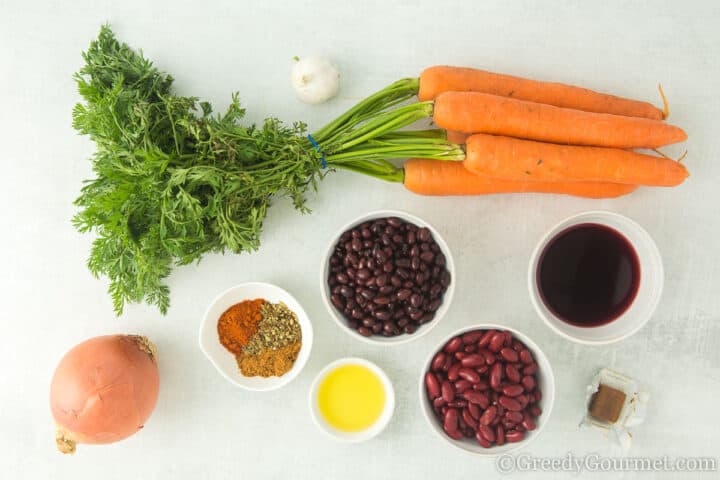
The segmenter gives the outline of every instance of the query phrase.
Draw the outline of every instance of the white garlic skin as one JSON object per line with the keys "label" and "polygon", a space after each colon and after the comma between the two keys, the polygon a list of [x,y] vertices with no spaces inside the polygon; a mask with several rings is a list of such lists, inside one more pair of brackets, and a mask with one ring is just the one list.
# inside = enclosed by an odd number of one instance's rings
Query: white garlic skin
{"label": "white garlic skin", "polygon": [[291,73],[291,81],[297,97],[300,101],[310,104],[317,104],[325,102],[337,94],[340,82],[340,75],[337,67],[326,58],[318,57],[308,57],[299,60],[294,63]]}

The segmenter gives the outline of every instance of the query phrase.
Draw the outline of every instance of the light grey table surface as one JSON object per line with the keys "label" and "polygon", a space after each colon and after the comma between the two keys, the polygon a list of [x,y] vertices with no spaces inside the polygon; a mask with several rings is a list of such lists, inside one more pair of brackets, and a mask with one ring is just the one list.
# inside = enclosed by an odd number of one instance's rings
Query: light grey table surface
{"label": "light grey table surface", "polygon": [[[608,452],[601,438],[576,429],[583,405],[584,385],[597,368],[608,365],[637,378],[652,395],[647,422],[636,430],[631,456],[655,457],[719,456],[720,332],[720,246],[720,144],[718,137],[720,90],[720,7],[713,1],[656,2],[288,1],[45,2],[0,0],[0,94],[2,261],[0,272],[0,465],[2,478],[473,478],[498,475],[494,462],[465,455],[437,439],[421,416],[417,392],[420,365],[441,338],[464,325],[485,321],[503,323],[526,332],[545,350],[554,368],[557,384],[556,406],[542,436],[523,452],[536,458]],[[71,129],[70,112],[78,97],[70,75],[81,65],[80,53],[108,20],[120,38],[139,48],[177,78],[176,91],[210,100],[222,110],[235,89],[248,109],[248,122],[272,115],[317,127],[378,88],[434,64],[458,64],[571,83],[657,102],[656,84],[661,81],[672,106],[671,120],[689,131],[689,180],[677,189],[641,189],[626,198],[598,202],[560,196],[514,195],[471,198],[422,198],[395,186],[343,173],[331,174],[311,198],[312,215],[300,216],[284,200],[273,205],[266,222],[260,251],[249,255],[207,256],[200,265],[181,268],[169,279],[173,305],[165,318],[147,306],[131,306],[122,318],[114,317],[104,281],[94,279],[84,266],[91,238],[74,231],[70,222],[81,181],[91,175],[87,159],[94,147]],[[431,334],[407,345],[386,349],[364,345],[338,329],[320,301],[318,268],[327,243],[340,225],[365,212],[383,208],[401,209],[421,216],[440,230],[451,247],[457,267],[455,299],[448,314]],[[546,230],[565,216],[588,209],[608,209],[634,218],[651,233],[663,254],[666,272],[665,292],[654,318],[635,337],[611,346],[594,348],[572,344],[551,332],[535,315],[527,293],[526,270],[532,248]],[[159,344],[162,385],[157,409],[141,434],[114,446],[80,447],[72,459],[55,452],[47,388],[56,362],[67,349],[84,338],[112,332],[139,332]],[[294,293],[311,317],[316,333],[312,356],[300,377],[278,392],[259,394],[236,389],[222,378],[197,348],[197,332],[202,312],[217,293],[234,284],[253,280],[273,282]],[[335,444],[315,428],[308,414],[307,395],[312,378],[326,363],[345,355],[363,356],[383,366],[394,383],[398,402],[392,423],[380,437],[360,445]],[[339,97],[322,106],[305,106],[296,101],[288,81],[293,55],[330,55],[343,71]],[[551,473],[525,472],[517,478],[555,478]],[[714,473],[685,475],[712,479]],[[605,479],[621,474],[596,474]]]}

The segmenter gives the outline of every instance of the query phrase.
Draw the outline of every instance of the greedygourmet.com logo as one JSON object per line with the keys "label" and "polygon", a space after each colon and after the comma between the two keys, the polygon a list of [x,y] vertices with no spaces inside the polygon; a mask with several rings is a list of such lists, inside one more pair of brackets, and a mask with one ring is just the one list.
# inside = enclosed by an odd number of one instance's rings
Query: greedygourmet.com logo
{"label": "greedygourmet.com logo", "polygon": [[529,454],[521,454],[515,455],[507,454],[496,457],[496,469],[501,473],[505,474],[513,472],[572,472],[576,473],[589,472],[653,471],[662,472],[680,472],[685,471],[704,472],[718,471],[718,459],[711,457],[672,457],[668,456],[648,457],[604,457],[597,454],[590,454],[582,456],[577,456],[568,452],[564,457],[535,457]]}

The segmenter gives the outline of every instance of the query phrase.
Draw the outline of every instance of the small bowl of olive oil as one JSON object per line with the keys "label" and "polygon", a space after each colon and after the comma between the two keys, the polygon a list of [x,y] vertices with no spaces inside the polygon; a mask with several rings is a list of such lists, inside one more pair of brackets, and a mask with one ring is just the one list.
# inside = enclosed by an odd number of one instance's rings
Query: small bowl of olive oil
{"label": "small bowl of olive oil", "polygon": [[335,361],[326,366],[317,376],[310,391],[310,409],[313,420],[321,430],[336,440],[347,442],[362,442],[377,436],[388,424],[394,412],[395,400],[393,387],[387,375],[375,364],[360,358],[344,358]]}

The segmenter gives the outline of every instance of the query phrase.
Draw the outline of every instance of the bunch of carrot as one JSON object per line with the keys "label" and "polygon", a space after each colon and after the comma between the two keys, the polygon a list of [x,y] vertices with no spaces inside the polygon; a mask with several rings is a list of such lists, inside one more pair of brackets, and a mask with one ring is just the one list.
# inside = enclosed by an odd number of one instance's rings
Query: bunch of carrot
{"label": "bunch of carrot", "polygon": [[618,97],[564,84],[537,81],[468,68],[437,66],[425,69],[419,80],[418,98],[422,102],[433,102],[433,121],[446,131],[449,142],[466,144],[466,156],[462,162],[426,159],[412,159],[405,163],[405,185],[409,190],[425,195],[468,195],[515,192],[561,193],[592,198],[612,198],[632,192],[640,185],[657,186],[674,186],[683,182],[689,173],[681,163],[662,154],[652,155],[636,152],[631,149],[655,149],[686,140],[687,136],[682,129],[665,122],[668,112],[666,101],[663,111],[646,102]]}

